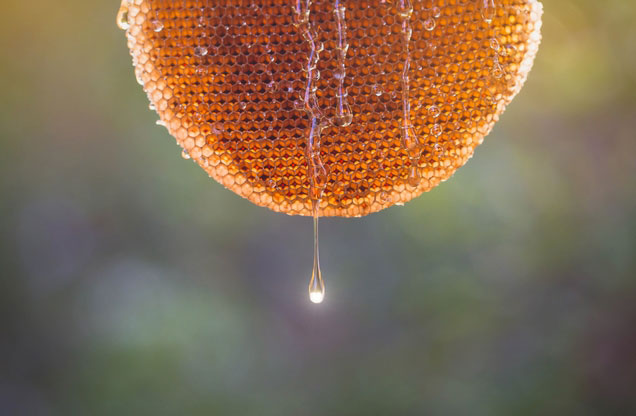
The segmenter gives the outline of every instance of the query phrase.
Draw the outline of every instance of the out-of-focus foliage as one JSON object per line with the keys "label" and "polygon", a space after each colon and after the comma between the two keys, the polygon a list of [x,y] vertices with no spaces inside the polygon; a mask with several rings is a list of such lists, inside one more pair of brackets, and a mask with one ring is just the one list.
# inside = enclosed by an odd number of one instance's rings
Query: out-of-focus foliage
{"label": "out-of-focus foliage", "polygon": [[447,415],[628,414],[636,412],[636,120],[636,6],[633,1],[545,0],[544,42],[527,84],[471,161],[448,182],[411,203],[358,220],[326,219],[321,222],[323,272],[328,282],[327,302],[318,307],[307,302],[306,289],[311,260],[311,224],[307,219],[282,216],[254,206],[211,181],[193,162],[184,161],[166,130],[158,127],[133,74],[123,34],[114,25],[117,2],[7,1],[0,15],[0,414],[80,414],[297,415],[420,414]]}

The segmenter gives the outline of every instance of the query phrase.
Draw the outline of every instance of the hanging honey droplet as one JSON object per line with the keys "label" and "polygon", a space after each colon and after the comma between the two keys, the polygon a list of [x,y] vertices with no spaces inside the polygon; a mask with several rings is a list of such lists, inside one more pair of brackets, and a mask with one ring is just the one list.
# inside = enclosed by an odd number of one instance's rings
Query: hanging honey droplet
{"label": "hanging honey droplet", "polygon": [[490,24],[495,16],[496,11],[495,7],[494,0],[482,0],[481,10],[481,14],[483,18],[486,22]]}
{"label": "hanging honey droplet", "polygon": [[118,27],[122,30],[128,30],[130,26],[128,16],[129,15],[128,0],[123,0],[117,14],[116,22]]}
{"label": "hanging honey droplet", "polygon": [[319,207],[319,201],[313,201],[313,229],[314,245],[312,274],[308,289],[309,297],[312,302],[317,304],[322,302],[324,300],[325,292],[325,285],[322,277],[319,258],[319,235],[318,231],[319,219],[318,211]]}
{"label": "hanging honey droplet", "polygon": [[409,169],[408,184],[413,187],[417,187],[420,184],[421,180],[421,176],[419,171],[417,167],[413,166]]}

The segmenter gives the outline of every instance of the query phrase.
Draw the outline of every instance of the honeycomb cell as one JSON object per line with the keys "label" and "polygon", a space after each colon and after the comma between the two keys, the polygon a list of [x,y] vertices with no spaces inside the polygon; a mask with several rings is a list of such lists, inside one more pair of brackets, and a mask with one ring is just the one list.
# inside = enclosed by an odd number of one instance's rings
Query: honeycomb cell
{"label": "honeycomb cell", "polygon": [[123,0],[117,23],[125,29],[136,75],[163,124],[182,148],[184,157],[192,159],[221,184],[258,205],[293,215],[312,215],[312,200],[319,201],[319,216],[361,216],[408,201],[451,177],[472,155],[526,79],[540,42],[541,4],[535,0],[361,0],[357,1],[313,0]]}

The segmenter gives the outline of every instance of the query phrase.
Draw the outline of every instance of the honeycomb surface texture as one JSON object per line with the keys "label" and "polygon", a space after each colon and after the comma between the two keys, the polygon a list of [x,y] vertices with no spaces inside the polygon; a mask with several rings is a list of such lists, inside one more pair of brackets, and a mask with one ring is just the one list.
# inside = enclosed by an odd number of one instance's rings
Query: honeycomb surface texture
{"label": "honeycomb surface texture", "polygon": [[472,155],[526,79],[539,45],[542,7],[536,0],[365,0],[355,1],[313,0],[124,0],[117,20],[125,30],[137,77],[162,123],[183,149],[183,157],[192,159],[222,185],[258,205],[293,215],[312,215],[312,200],[318,200],[320,216],[361,216],[408,201],[451,177]]}

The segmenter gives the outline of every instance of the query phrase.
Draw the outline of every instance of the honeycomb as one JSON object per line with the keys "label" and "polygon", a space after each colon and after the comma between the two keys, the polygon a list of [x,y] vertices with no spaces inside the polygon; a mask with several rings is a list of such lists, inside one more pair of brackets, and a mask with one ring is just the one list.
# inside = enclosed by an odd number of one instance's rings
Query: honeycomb
{"label": "honeycomb", "polygon": [[196,162],[216,181],[255,204],[292,215],[311,215],[314,202],[320,216],[361,216],[408,201],[448,179],[472,155],[526,79],[539,46],[542,6],[537,0],[251,0],[123,0],[117,22],[125,29],[137,79],[159,116],[158,124],[165,126],[183,150],[183,156]]}

